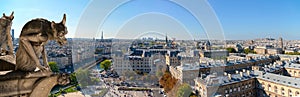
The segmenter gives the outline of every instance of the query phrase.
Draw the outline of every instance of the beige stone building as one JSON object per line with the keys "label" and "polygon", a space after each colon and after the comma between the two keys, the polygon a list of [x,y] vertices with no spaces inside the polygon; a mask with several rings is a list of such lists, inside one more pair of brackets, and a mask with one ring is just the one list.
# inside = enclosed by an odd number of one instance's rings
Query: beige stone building
{"label": "beige stone building", "polygon": [[209,75],[204,78],[199,78],[195,79],[195,88],[199,96],[204,97],[299,97],[300,95],[300,79],[276,74],[272,73],[267,73],[263,71],[259,71],[255,70],[253,71],[239,72],[235,74],[229,74],[225,73],[225,74],[221,76],[217,76],[213,74]]}
{"label": "beige stone building", "polygon": [[261,71],[258,71],[259,74],[258,75],[256,78],[257,80],[257,86],[256,84],[257,90],[257,96],[260,97],[299,97],[300,95],[300,80],[299,78],[295,78],[281,75],[270,73],[265,73]]}
{"label": "beige stone building", "polygon": [[185,64],[182,66],[175,66],[177,67],[170,66],[169,69],[173,77],[174,77],[179,80],[180,83],[187,83],[193,86],[194,84],[193,78],[194,79],[199,76],[199,68],[200,68],[198,64]]}
{"label": "beige stone building", "polygon": [[273,48],[271,49],[266,49],[267,53],[270,54],[282,54],[283,52],[282,48]]}
{"label": "beige stone building", "polygon": [[195,89],[200,97],[254,97],[256,96],[255,91],[255,80],[253,72],[247,71],[243,72],[238,72],[235,74],[227,74],[225,71],[224,75],[217,75],[216,73],[214,74],[209,75],[204,78],[196,78],[195,81]]}
{"label": "beige stone building", "polygon": [[254,48],[254,51],[258,54],[267,54],[267,52],[265,48]]}
{"label": "beige stone building", "polygon": [[289,64],[285,65],[285,68],[289,75],[292,77],[300,78],[300,64],[294,63]]}
{"label": "beige stone building", "polygon": [[180,57],[178,57],[178,55],[179,51],[168,51],[166,55],[165,56],[166,61],[165,59],[167,65],[179,66],[180,64]]}
{"label": "beige stone building", "polygon": [[257,56],[259,55],[248,55],[252,57],[253,57],[253,59],[247,58],[249,59],[239,60],[234,60],[226,62],[225,62],[221,60],[215,60],[208,58],[201,58],[197,61],[199,62],[189,61],[185,61],[180,63],[180,66],[177,66],[169,65],[169,69],[171,74],[182,83],[187,83],[191,85],[192,87],[195,84],[193,80],[198,77],[202,75],[200,74],[209,74],[213,72],[216,72],[223,73],[224,71],[229,72],[235,72],[236,70],[240,70],[244,69],[244,72],[247,68],[248,70],[252,69],[252,66],[259,65],[265,65],[269,64],[274,61],[277,60],[277,57]]}

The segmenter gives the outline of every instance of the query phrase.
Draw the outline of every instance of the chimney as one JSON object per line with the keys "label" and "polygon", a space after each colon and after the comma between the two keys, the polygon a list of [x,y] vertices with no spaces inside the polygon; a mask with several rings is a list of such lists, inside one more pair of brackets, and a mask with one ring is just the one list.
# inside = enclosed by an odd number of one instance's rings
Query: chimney
{"label": "chimney", "polygon": [[250,76],[250,70],[247,70],[247,75]]}
{"label": "chimney", "polygon": [[224,76],[227,76],[228,75],[227,72],[224,72]]}
{"label": "chimney", "polygon": [[228,74],[228,79],[231,80],[231,74]]}
{"label": "chimney", "polygon": [[237,75],[239,72],[238,70],[235,71]]}
{"label": "chimney", "polygon": [[240,76],[243,77],[243,72],[240,72]]}

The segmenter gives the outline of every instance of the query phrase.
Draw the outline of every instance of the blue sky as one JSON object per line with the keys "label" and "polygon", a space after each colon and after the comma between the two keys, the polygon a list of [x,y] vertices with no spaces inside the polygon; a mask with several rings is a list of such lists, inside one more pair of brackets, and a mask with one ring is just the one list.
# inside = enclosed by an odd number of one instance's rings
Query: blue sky
{"label": "blue sky", "polygon": [[273,36],[273,37],[277,38],[281,36],[286,39],[300,39],[300,1],[298,0],[208,0],[214,9],[224,29],[226,36],[234,39],[235,37],[246,38],[246,39],[253,38]]}
{"label": "blue sky", "polygon": [[15,17],[13,21],[12,29],[15,29],[15,37],[18,37],[20,33],[23,26],[29,21],[36,18],[44,18],[49,20],[50,21],[60,22],[62,19],[64,13],[68,14],[67,15],[67,22],[66,24],[68,28],[69,33],[68,37],[72,37],[76,29],[77,24],[82,12],[88,4],[90,2],[86,0],[76,0],[76,2],[69,0],[1,0],[0,3],[0,12],[2,17],[2,13],[4,13],[9,16],[11,12],[14,11],[14,17]]}
{"label": "blue sky", "polygon": [[[172,38],[181,39],[204,39],[208,38],[207,33],[213,33],[214,30],[207,30],[203,19],[197,20],[194,13],[186,6],[182,6],[174,2],[163,0],[136,0],[121,4],[111,9],[110,14],[106,14],[103,21],[98,20],[98,16],[102,15],[104,10],[107,10],[108,6],[116,2],[108,2],[105,0],[98,4],[94,1],[82,0],[28,0],[24,1],[16,0],[0,0],[0,12],[8,14],[15,10],[15,17],[12,28],[15,29],[15,37],[18,37],[24,24],[28,21],[35,18],[45,18],[51,21],[60,22],[62,18],[63,13],[67,13],[67,25],[69,32],[68,37],[100,37],[102,31],[104,31],[104,36],[108,38],[136,38],[144,36],[151,36],[158,37],[166,34]],[[225,36],[225,39],[249,39],[271,37],[277,38],[281,36],[285,39],[300,39],[300,1],[296,0],[208,0],[208,3],[215,14]],[[98,24],[89,23],[80,25],[81,21],[85,21],[102,22]],[[199,6],[192,6],[187,0],[186,5],[191,5],[190,8],[196,9],[200,6],[204,5],[199,3]],[[92,10],[93,14],[85,14],[88,10]],[[98,6],[89,7],[92,3]],[[90,18],[85,18],[85,15],[92,17]],[[114,0],[117,2],[123,0]],[[207,14],[203,14],[203,16],[208,16]],[[205,20],[209,22],[214,20]],[[199,11],[203,11],[200,8]]]}

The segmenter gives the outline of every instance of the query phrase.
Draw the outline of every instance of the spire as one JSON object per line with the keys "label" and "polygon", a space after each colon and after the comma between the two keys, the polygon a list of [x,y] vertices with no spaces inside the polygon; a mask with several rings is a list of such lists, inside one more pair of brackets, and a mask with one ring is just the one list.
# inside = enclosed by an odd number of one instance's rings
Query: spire
{"label": "spire", "polygon": [[101,40],[103,40],[103,32],[102,30]]}
{"label": "spire", "polygon": [[283,38],[281,37],[279,37],[279,44],[278,42],[279,47],[283,49],[284,51],[283,42]]}
{"label": "spire", "polygon": [[166,35],[166,44],[168,44],[167,32]]}

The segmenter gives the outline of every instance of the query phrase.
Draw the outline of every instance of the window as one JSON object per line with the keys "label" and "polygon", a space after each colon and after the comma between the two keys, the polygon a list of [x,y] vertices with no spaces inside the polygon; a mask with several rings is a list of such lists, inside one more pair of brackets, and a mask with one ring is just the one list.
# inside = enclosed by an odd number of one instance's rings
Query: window
{"label": "window", "polygon": [[240,87],[238,87],[238,91],[240,91]]}
{"label": "window", "polygon": [[236,91],[237,89],[235,87],[233,91]]}
{"label": "window", "polygon": [[277,93],[278,91],[277,86],[274,86],[274,92]]}
{"label": "window", "polygon": [[295,96],[300,96],[299,94],[300,94],[297,90],[295,93]]}
{"label": "window", "polygon": [[263,82],[261,88],[264,89],[264,84]]}
{"label": "window", "polygon": [[289,88],[288,93],[289,91],[289,96],[292,97],[293,94],[291,90]]}
{"label": "window", "polygon": [[282,95],[286,95],[285,94],[284,88],[281,88],[281,91]]}
{"label": "window", "polygon": [[227,88],[225,91],[225,94],[229,93],[228,92]]}
{"label": "window", "polygon": [[268,85],[268,90],[271,91],[272,91],[271,86],[272,85]]}
{"label": "window", "polygon": [[231,87],[229,91],[231,94],[232,90]]}

